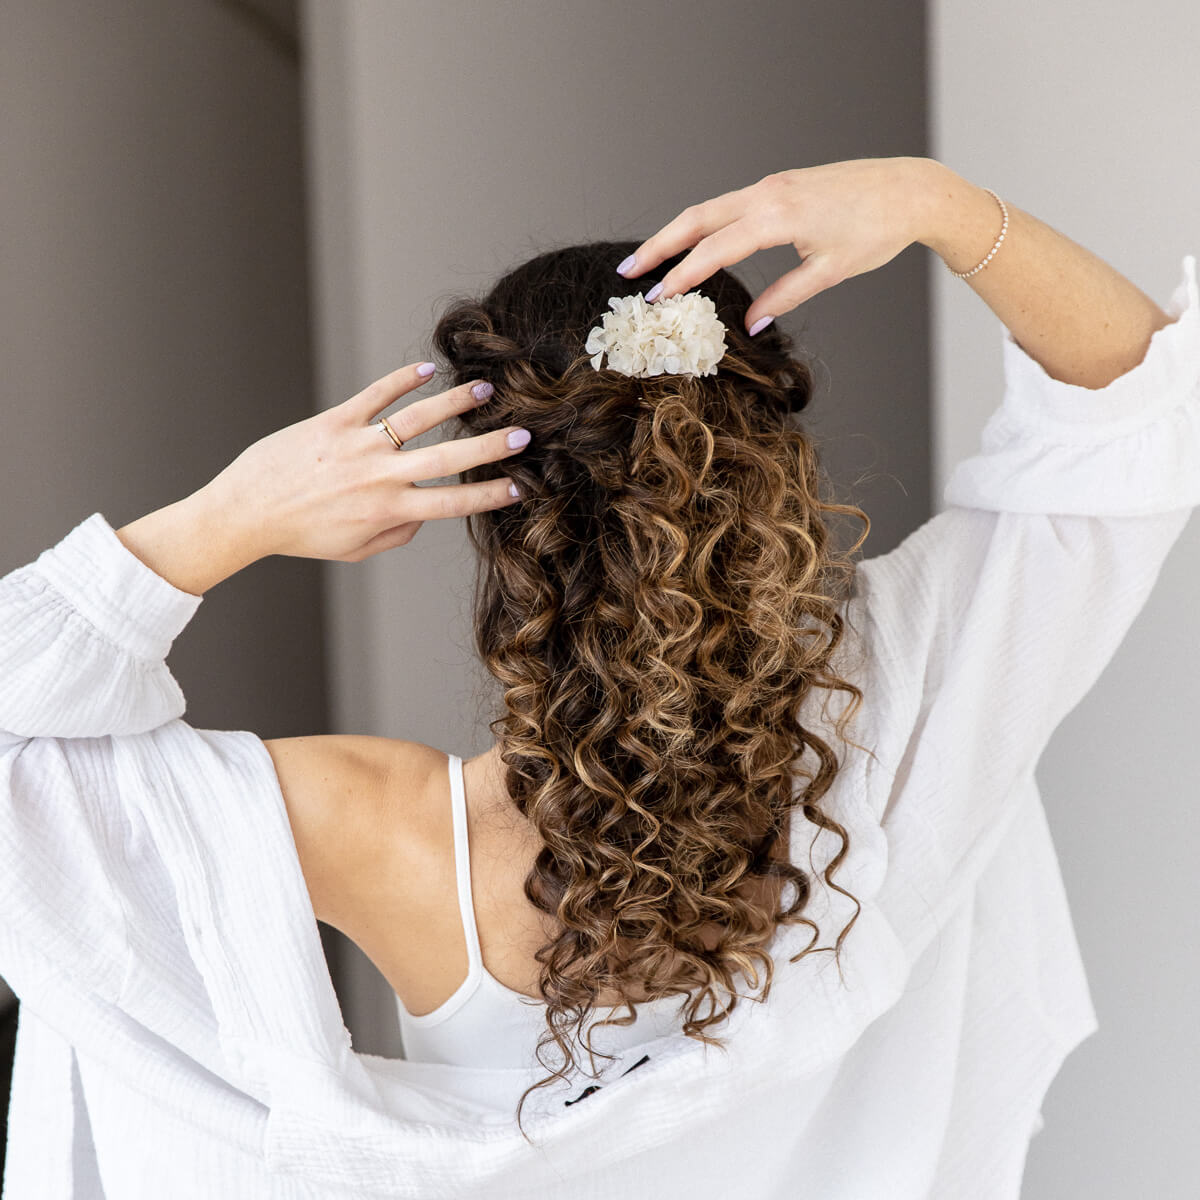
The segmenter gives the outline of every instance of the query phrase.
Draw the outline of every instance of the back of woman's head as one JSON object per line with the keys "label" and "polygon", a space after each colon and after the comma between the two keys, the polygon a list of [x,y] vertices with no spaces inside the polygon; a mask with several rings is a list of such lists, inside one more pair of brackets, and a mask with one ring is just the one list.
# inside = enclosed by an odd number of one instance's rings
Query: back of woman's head
{"label": "back of woman's head", "polygon": [[[652,277],[626,281],[613,269],[638,243],[595,242],[546,252],[505,275],[483,297],[453,301],[435,327],[434,343],[458,384],[482,377],[495,385],[492,399],[459,418],[467,435],[514,423],[532,431],[532,442],[521,454],[463,472],[463,482],[511,475],[522,499],[467,518],[478,561],[474,622],[477,650],[503,690],[503,712],[493,721],[511,801],[536,829],[542,845],[524,893],[562,931],[538,953],[548,1029],[537,1050],[557,1042],[565,1062],[540,1087],[576,1063],[569,1036],[581,1028],[602,992],[635,1000],[682,995],[683,1033],[720,1045],[705,1029],[725,1019],[735,1006],[739,969],[769,992],[773,966],[765,947],[779,923],[807,923],[809,877],[788,859],[784,836],[792,808],[842,840],[824,875],[828,883],[849,848],[846,833],[820,806],[840,764],[827,743],[800,724],[796,709],[813,688],[846,691],[854,700],[837,723],[838,734],[863,699],[857,687],[833,673],[829,661],[844,631],[839,610],[870,522],[861,510],[822,497],[826,484],[812,439],[795,420],[812,395],[812,374],[775,324],[750,339],[743,319],[752,297],[735,277],[720,269],[696,289],[713,301],[726,330],[726,352],[713,375],[634,377],[594,366],[584,345],[612,298],[648,289]],[[845,553],[836,552],[826,518],[834,512],[861,519],[864,533]],[[796,885],[792,904],[779,907],[785,882]],[[682,255],[653,272],[660,279]],[[631,1023],[633,1008],[611,1023]]]}

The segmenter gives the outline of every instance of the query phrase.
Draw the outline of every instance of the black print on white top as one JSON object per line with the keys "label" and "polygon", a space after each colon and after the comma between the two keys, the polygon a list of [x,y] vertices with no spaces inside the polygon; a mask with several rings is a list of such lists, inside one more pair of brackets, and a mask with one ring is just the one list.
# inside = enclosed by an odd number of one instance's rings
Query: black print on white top
{"label": "black print on white top", "polygon": [[[586,1098],[604,1085],[593,1084],[588,1087],[574,1100],[570,1100],[564,1101],[564,1106],[568,1106],[578,1102]],[[644,1055],[638,1062],[634,1064],[621,1074],[624,1075],[649,1061],[650,1055]]]}

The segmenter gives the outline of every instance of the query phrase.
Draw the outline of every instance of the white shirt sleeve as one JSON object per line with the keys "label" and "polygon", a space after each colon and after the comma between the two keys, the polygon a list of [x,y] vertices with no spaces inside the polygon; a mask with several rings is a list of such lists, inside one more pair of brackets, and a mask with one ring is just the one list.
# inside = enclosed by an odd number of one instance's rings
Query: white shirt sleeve
{"label": "white shirt sleeve", "polygon": [[90,737],[145,732],[184,714],[185,700],[165,661],[173,640],[191,619],[204,598],[178,589],[131,553],[100,512],[89,516],[34,561],[0,578],[0,745],[30,737]]}
{"label": "white shirt sleeve", "polygon": [[889,901],[918,946],[983,867],[1017,793],[1027,783],[1055,727],[1092,687],[1142,608],[1200,496],[1200,308],[1194,255],[1183,258],[1184,278],[1167,307],[1173,323],[1155,332],[1142,362],[1099,390],[1054,381],[1004,330],[1005,387],[1001,405],[984,427],[980,451],[957,465],[944,490],[948,506],[885,555],[861,562],[854,601],[872,651],[869,703],[882,708],[880,750],[894,781],[881,822],[889,841]]}
{"label": "white shirt sleeve", "polygon": [[95,512],[33,561],[0,578],[0,972],[22,999],[65,987],[111,1000],[119,996],[128,956],[127,915],[114,881],[127,877],[138,844],[129,802],[138,782],[120,775],[112,739],[152,730],[182,715],[184,697],[164,661],[173,640],[203,599],[175,588],[127,549],[101,514]]}

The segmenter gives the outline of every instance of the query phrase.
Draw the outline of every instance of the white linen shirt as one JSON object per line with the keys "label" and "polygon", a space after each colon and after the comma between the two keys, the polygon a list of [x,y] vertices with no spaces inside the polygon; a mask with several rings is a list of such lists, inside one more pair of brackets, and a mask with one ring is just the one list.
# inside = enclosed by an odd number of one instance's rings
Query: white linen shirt
{"label": "white linen shirt", "polygon": [[[1003,330],[1004,394],[975,455],[958,464],[945,488],[946,507],[888,554],[860,562],[839,665],[864,687],[865,705],[848,730],[856,742],[824,803],[849,831],[850,854],[833,879],[863,906],[837,966],[829,952],[787,962],[812,936],[806,925],[781,928],[772,946],[776,977],[765,1003],[741,1001],[719,1029],[725,1051],[673,1033],[635,1047],[599,1072],[531,1093],[523,1113],[529,1144],[514,1125],[515,1100],[544,1070],[475,1068],[387,1059],[354,1051],[334,993],[271,757],[255,733],[196,729],[182,720],[186,702],[164,659],[202,599],[177,589],[127,550],[98,511],[0,585],[0,972],[21,999],[4,1200],[400,1197],[749,1197],[836,1200],[1015,1200],[1045,1091],[1068,1053],[1098,1027],[1033,769],[1055,727],[1089,690],[1124,637],[1200,497],[1200,299],[1192,254],[1167,311],[1178,320],[1154,334],[1142,362],[1100,390],[1056,382]],[[855,907],[818,876],[841,842],[793,813],[792,860],[816,874],[809,914],[829,947]]]}

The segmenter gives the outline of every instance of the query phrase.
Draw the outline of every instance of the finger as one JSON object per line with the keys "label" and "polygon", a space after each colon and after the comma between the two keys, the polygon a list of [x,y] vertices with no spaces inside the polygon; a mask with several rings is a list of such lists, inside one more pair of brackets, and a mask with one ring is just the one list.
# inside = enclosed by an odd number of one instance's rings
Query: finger
{"label": "finger", "polygon": [[363,546],[347,557],[345,561],[360,561],[382,551],[408,544],[424,522],[418,521],[408,521],[398,526],[383,531],[373,537]]}
{"label": "finger", "polygon": [[510,445],[508,439],[514,435],[523,435],[528,432],[517,426],[508,426],[504,428],[465,438],[457,438],[410,450],[394,456],[397,478],[404,482],[413,482],[450,476],[483,464],[504,459],[522,451],[528,442],[521,442],[519,436],[513,439],[519,444]]}
{"label": "finger", "polygon": [[658,231],[639,245],[631,257],[635,260],[632,266],[621,273],[624,277],[635,278],[690,246],[694,245],[702,238],[741,216],[747,207],[747,187],[726,193],[701,203],[687,207]]}
{"label": "finger", "polygon": [[[387,418],[388,422],[402,441],[407,442],[412,440],[454,416],[485,403],[493,393],[494,387],[489,381],[475,380],[430,396],[417,398]],[[482,396],[476,394],[476,389],[481,389]]]}
{"label": "finger", "polygon": [[814,252],[801,265],[786,273],[766,288],[755,299],[747,311],[745,318],[747,331],[764,316],[776,317],[793,309],[842,280],[827,256]]}
{"label": "finger", "polygon": [[422,521],[465,516],[472,513],[492,510],[515,503],[519,498],[512,494],[509,486],[516,486],[509,477],[477,482],[406,488],[403,500],[406,518]]}
{"label": "finger", "polygon": [[654,295],[655,301],[687,292],[701,283],[719,269],[735,264],[761,249],[782,244],[790,240],[787,234],[768,221],[757,219],[739,219],[706,236],[673,268],[661,278],[661,291]]}
{"label": "finger", "polygon": [[[427,382],[432,376],[435,363],[412,363],[396,370],[377,380],[346,401],[342,407],[356,420],[365,423],[374,419],[377,415],[402,396]],[[421,368],[426,368],[423,374]]]}

